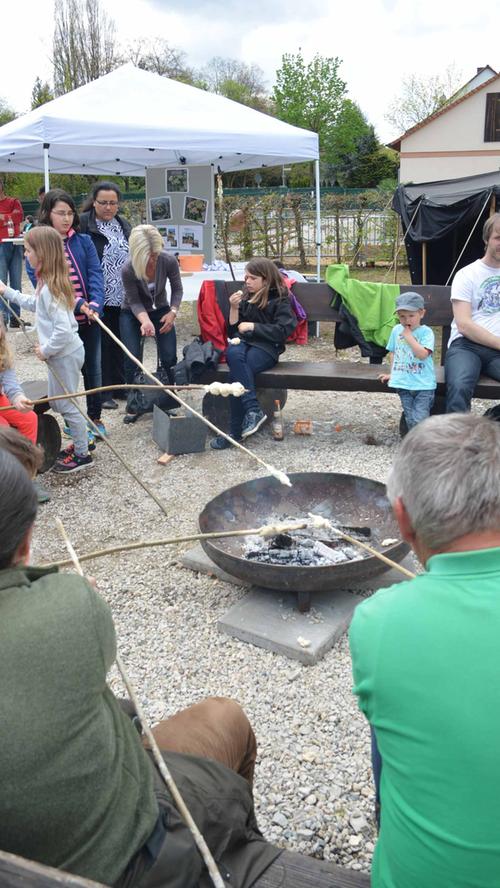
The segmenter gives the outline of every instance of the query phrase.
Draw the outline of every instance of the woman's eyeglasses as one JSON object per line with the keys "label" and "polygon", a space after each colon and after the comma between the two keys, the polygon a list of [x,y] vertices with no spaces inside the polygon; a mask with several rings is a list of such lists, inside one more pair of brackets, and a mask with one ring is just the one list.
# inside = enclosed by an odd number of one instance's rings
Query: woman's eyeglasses
{"label": "woman's eyeglasses", "polygon": [[105,206],[114,207],[118,206],[119,201],[113,200],[107,200],[109,201],[104,200],[100,200],[96,199],[96,203],[100,206],[105,207]]}

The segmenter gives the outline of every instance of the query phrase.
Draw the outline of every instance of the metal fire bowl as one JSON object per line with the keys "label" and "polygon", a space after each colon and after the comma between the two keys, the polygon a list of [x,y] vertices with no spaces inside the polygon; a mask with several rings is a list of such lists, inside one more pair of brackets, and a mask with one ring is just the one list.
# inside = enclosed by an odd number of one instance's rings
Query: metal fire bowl
{"label": "metal fire bowl", "polygon": [[[399,530],[385,494],[385,486],[380,482],[353,475],[319,472],[290,474],[292,488],[285,487],[271,476],[240,484],[227,490],[209,502],[198,517],[201,532],[224,531],[259,527],[278,516],[289,516],[299,519],[312,512],[348,526],[369,526],[373,536],[366,542],[396,562],[401,561],[410,549],[404,541],[382,549],[380,542],[386,538],[399,539]],[[349,587],[350,583],[377,575],[390,568],[374,556],[327,566],[296,566],[263,564],[241,557],[246,537],[233,537],[202,541],[202,546],[213,562],[230,574],[250,584],[269,589],[302,593],[320,592]]]}

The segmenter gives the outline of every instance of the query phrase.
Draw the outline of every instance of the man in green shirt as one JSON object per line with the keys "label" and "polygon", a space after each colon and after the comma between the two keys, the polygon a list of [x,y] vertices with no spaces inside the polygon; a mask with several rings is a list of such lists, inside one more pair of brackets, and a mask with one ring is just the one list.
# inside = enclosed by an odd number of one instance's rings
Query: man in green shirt
{"label": "man in green shirt", "polygon": [[372,888],[497,888],[500,884],[500,424],[474,415],[451,414],[429,418],[409,433],[397,454],[386,488],[404,539],[410,543],[426,571],[413,579],[379,591],[357,608],[349,631],[356,695],[372,729],[381,758],[380,798],[381,808],[380,834],[373,858]]}
{"label": "man in green shirt", "polygon": [[[106,675],[117,654],[115,632],[109,608],[87,581],[78,575],[27,567],[37,499],[27,472],[11,454],[0,449],[0,849],[119,888],[186,888],[211,884],[192,838],[129,717],[106,684]],[[280,853],[262,839],[255,822],[251,785],[256,754],[255,736],[243,711],[234,701],[213,697],[175,715],[153,729],[163,756],[218,865],[234,887],[248,888]]]}

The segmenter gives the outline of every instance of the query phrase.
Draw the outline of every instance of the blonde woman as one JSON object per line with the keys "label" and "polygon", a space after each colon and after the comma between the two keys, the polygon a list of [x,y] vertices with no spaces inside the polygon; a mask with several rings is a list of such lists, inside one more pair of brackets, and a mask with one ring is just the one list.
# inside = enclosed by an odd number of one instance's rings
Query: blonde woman
{"label": "blonde woman", "polygon": [[[122,341],[135,357],[141,358],[141,337],[156,336],[158,355],[162,367],[169,373],[177,361],[175,323],[177,313],[182,300],[183,290],[177,259],[165,250],[162,236],[153,225],[139,225],[132,229],[129,240],[130,258],[122,268],[124,295],[120,320],[120,330]],[[130,359],[125,358],[125,381],[132,384],[137,367]],[[170,296],[167,292],[167,280],[170,288]]]}
{"label": "blonde woman", "polygon": [[[48,364],[48,397],[77,389],[84,358],[84,348],[78,333],[78,324],[74,314],[74,293],[70,279],[61,235],[54,229],[47,226],[38,226],[26,233],[24,241],[27,259],[36,273],[37,284],[35,294],[29,296],[13,290],[0,281],[0,292],[16,303],[35,312],[35,324],[39,342],[35,349],[38,358]],[[70,430],[73,443],[61,453],[54,467],[54,472],[67,473],[81,470],[93,464],[88,448],[86,421],[70,400],[51,401],[51,406],[54,411],[61,413]],[[85,312],[89,310],[85,304],[80,310]]]}

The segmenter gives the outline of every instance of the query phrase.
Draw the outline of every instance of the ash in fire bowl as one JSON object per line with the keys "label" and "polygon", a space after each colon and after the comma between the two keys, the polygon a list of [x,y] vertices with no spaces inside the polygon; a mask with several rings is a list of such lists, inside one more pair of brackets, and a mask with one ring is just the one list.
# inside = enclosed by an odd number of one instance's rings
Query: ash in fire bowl
{"label": "ash in fire bowl", "polygon": [[[243,548],[243,554],[246,559],[266,564],[301,567],[323,567],[364,558],[368,553],[338,537],[330,538],[320,538],[311,530],[280,533],[273,538],[249,537]],[[356,528],[335,525],[343,532],[348,534],[355,539],[366,541],[371,537],[371,529],[363,527]],[[287,523],[293,519],[284,516],[276,520],[282,523]],[[266,523],[275,524],[275,520],[270,520]]]}

